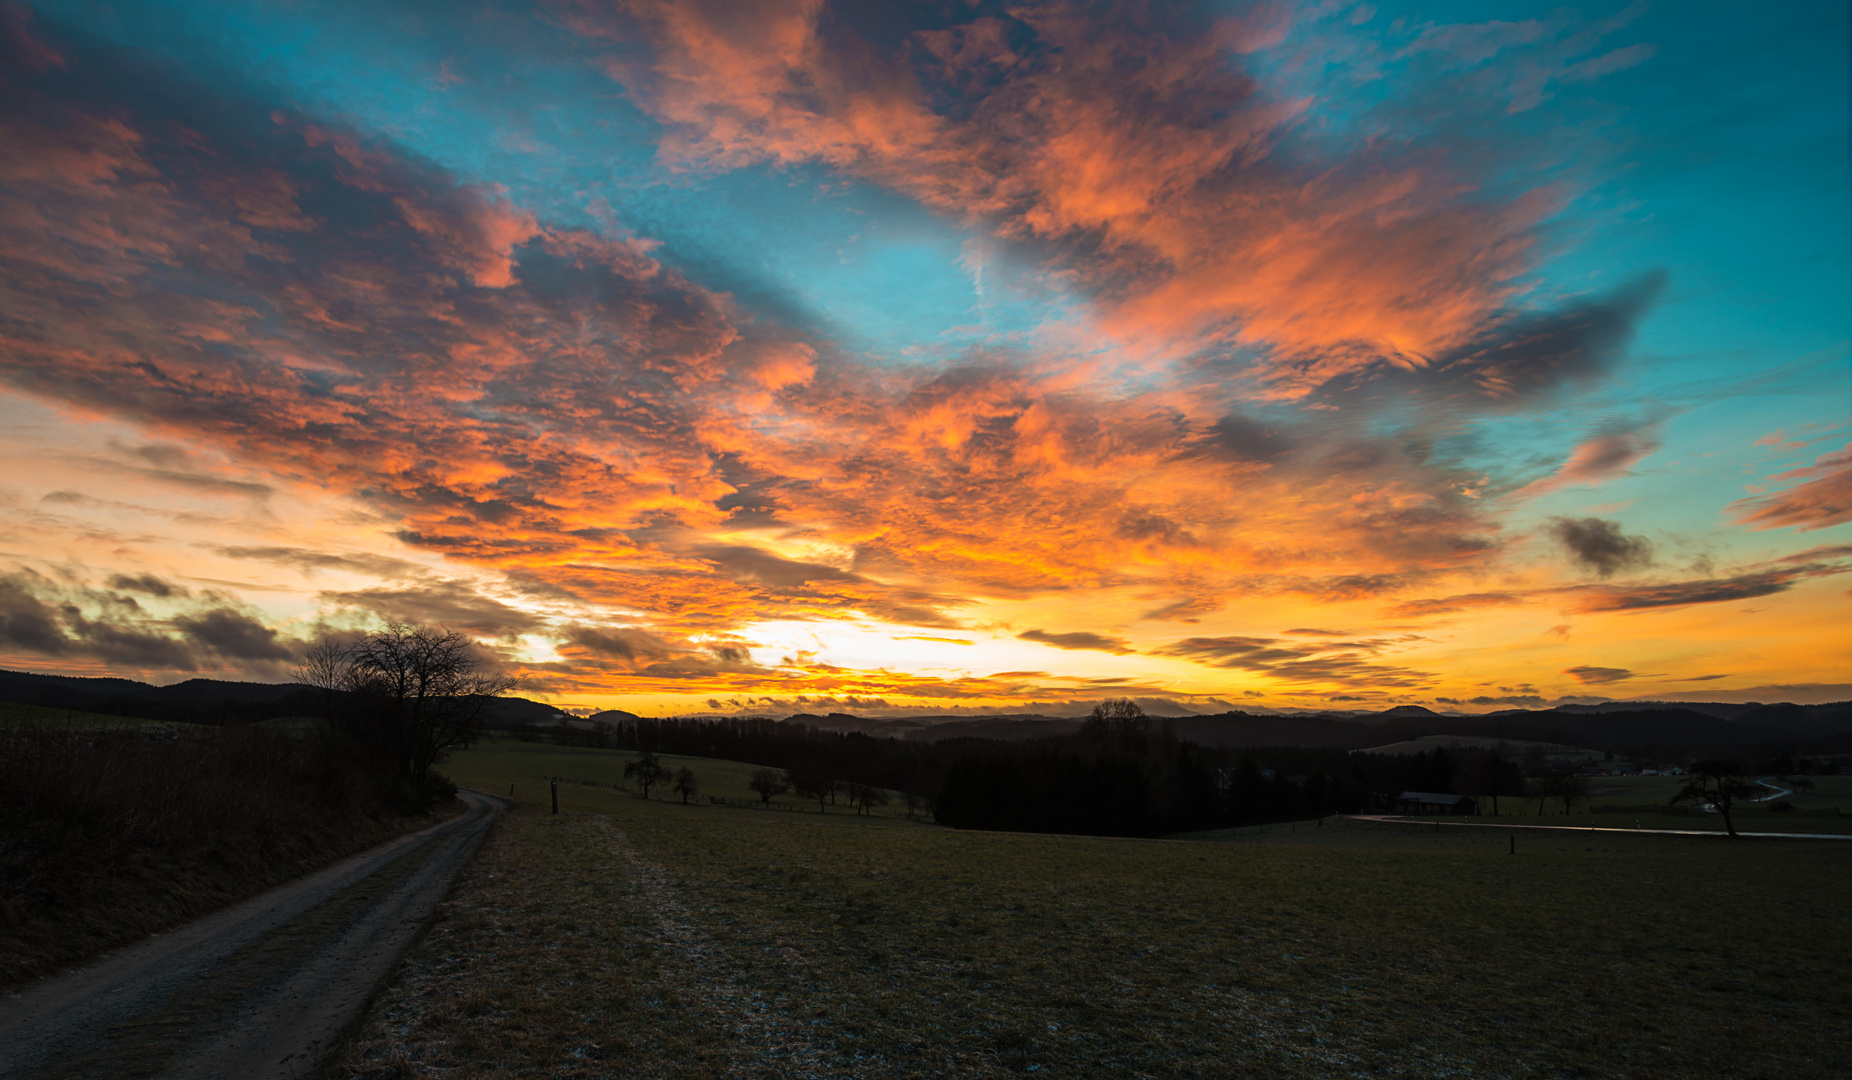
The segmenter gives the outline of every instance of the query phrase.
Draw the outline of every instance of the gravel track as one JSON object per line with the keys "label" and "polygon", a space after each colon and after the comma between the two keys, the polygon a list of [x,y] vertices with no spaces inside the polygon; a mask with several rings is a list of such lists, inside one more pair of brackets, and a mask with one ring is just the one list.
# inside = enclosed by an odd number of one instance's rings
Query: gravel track
{"label": "gravel track", "polygon": [[506,804],[490,796],[462,791],[466,814],[404,836],[176,929],[101,958],[87,967],[42,980],[0,1000],[0,1080],[58,1080],[77,1077],[292,1078],[312,1075],[418,933]]}

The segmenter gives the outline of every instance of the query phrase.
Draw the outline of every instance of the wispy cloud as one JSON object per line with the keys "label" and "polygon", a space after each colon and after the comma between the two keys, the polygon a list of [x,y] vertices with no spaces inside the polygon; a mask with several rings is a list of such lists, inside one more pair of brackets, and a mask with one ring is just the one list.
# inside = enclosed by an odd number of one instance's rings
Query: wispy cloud
{"label": "wispy cloud", "polygon": [[1792,526],[1803,532],[1852,521],[1852,442],[1841,449],[1816,457],[1812,465],[1776,473],[1767,479],[1771,483],[1801,480],[1800,484],[1779,492],[1737,500],[1728,507],[1735,519],[1757,529],[1772,529]]}

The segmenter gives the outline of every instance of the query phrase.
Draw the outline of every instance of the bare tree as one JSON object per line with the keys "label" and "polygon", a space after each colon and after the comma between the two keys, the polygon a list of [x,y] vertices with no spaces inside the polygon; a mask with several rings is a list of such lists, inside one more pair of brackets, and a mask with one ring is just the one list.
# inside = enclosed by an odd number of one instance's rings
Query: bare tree
{"label": "bare tree", "polygon": [[1700,802],[1709,805],[1722,815],[1729,836],[1734,838],[1738,836],[1731,819],[1731,809],[1734,803],[1747,800],[1760,793],[1760,787],[1741,775],[1736,762],[1715,759],[1696,762],[1692,767],[1687,779],[1677,794],[1673,796],[1671,803]]}
{"label": "bare tree", "polygon": [[389,755],[398,774],[415,787],[424,785],[433,767],[453,750],[468,746],[480,735],[485,715],[494,698],[513,689],[519,680],[507,674],[478,670],[483,665],[469,638],[453,630],[394,623],[346,644],[327,637],[311,648],[295,674],[296,682],[324,691],[332,719],[362,741]]}
{"label": "bare tree", "polygon": [[652,786],[670,781],[673,775],[669,769],[661,764],[653,752],[645,750],[635,759],[626,763],[624,770],[624,779],[634,779],[642,789],[642,797],[647,800]]}
{"label": "bare tree", "polygon": [[783,775],[774,769],[760,768],[752,774],[748,785],[749,789],[760,796],[763,804],[768,805],[771,798],[790,790],[790,785]]}
{"label": "bare tree", "polygon": [[1541,816],[1545,811],[1548,799],[1554,794],[1551,775],[1527,777],[1524,782],[1525,794],[1529,797],[1536,798],[1538,802],[1537,815]]}
{"label": "bare tree", "polygon": [[1590,790],[1590,785],[1587,777],[1578,771],[1560,773],[1555,782],[1555,795],[1563,800],[1565,816],[1572,812],[1572,805],[1575,800],[1581,799],[1586,800]]}
{"label": "bare tree", "polygon": [[826,803],[832,801],[840,784],[824,765],[814,761],[800,760],[785,771],[785,779],[792,790],[801,796],[818,800],[820,814],[826,811]]}
{"label": "bare tree", "polygon": [[681,796],[683,804],[687,805],[691,797],[699,793],[699,784],[694,772],[689,767],[683,767],[675,774],[671,789]]}
{"label": "bare tree", "polygon": [[858,814],[872,814],[873,810],[886,806],[890,800],[884,789],[858,782],[850,782],[846,786],[848,796],[851,806],[857,809]]}
{"label": "bare tree", "polygon": [[1525,781],[1526,794],[1538,800],[1538,813],[1543,815],[1547,802],[1551,799],[1559,799],[1563,801],[1565,815],[1571,813],[1574,801],[1587,798],[1589,791],[1588,779],[1572,767],[1549,765],[1540,774]]}
{"label": "bare tree", "polygon": [[1478,750],[1468,749],[1459,751],[1456,772],[1456,786],[1459,793],[1474,796],[1482,812],[1489,802],[1492,816],[1496,816],[1501,812],[1498,800],[1501,795],[1523,795],[1522,777],[1516,766],[1505,761],[1502,743],[1498,750]]}
{"label": "bare tree", "polygon": [[1096,704],[1082,727],[1082,733],[1090,738],[1105,741],[1109,739],[1126,741],[1146,733],[1149,727],[1149,720],[1140,706],[1130,698],[1106,699]]}

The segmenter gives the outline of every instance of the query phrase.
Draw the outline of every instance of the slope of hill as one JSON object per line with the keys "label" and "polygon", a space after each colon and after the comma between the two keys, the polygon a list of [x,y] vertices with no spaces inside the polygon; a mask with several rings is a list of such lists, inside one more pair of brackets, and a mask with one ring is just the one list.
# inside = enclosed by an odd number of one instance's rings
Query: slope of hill
{"label": "slope of hill", "polygon": [[[1575,745],[1611,753],[1663,757],[1735,753],[1745,747],[1795,753],[1840,753],[1852,728],[1852,701],[1815,705],[1609,702],[1598,705],[1568,705],[1544,711],[1514,710],[1476,716],[1440,714],[1421,706],[1400,706],[1375,713],[1251,713],[1243,711],[1153,718],[1169,725],[1184,739],[1214,747],[1298,746],[1356,750],[1433,735]],[[0,701],[159,721],[224,724],[315,713],[313,693],[297,685],[194,679],[164,687],[122,678],[89,678],[0,671]],[[1035,714],[882,718],[836,712],[825,715],[798,713],[783,721],[824,731],[937,742],[948,739],[1020,740],[1077,731],[1081,719]],[[567,718],[554,706],[517,696],[496,701],[490,723],[494,727],[552,726]],[[636,714],[609,709],[588,719],[616,724],[636,722]]]}
{"label": "slope of hill", "polygon": [[[285,716],[315,715],[319,709],[316,692],[294,683],[252,683],[196,678],[163,687],[124,678],[84,678],[0,670],[0,701],[171,723],[233,724],[254,722]],[[564,716],[556,707],[520,697],[503,697],[494,702],[491,724],[552,724]]]}

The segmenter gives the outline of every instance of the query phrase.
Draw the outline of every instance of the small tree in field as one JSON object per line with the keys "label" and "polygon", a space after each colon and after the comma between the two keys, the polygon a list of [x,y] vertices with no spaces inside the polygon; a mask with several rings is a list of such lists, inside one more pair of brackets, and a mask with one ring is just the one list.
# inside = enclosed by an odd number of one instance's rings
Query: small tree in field
{"label": "small tree in field", "polygon": [[648,800],[651,787],[669,781],[672,777],[671,771],[660,763],[653,752],[645,750],[634,760],[625,764],[624,779],[634,779],[642,789],[642,797]]}
{"label": "small tree in field", "polygon": [[696,776],[690,768],[683,767],[675,774],[671,789],[680,795],[684,805],[688,804],[691,797],[698,794],[699,786]]}
{"label": "small tree in field", "polygon": [[1585,800],[1589,795],[1590,787],[1587,777],[1579,772],[1565,772],[1555,780],[1555,794],[1563,800],[1565,816],[1572,812],[1572,805],[1575,800],[1581,799]]}
{"label": "small tree in field", "polygon": [[792,790],[801,796],[818,800],[820,814],[826,812],[826,803],[832,800],[839,786],[838,782],[821,763],[809,761],[798,761],[785,771],[785,778]]}
{"label": "small tree in field", "polygon": [[851,806],[857,809],[858,814],[871,814],[873,810],[887,805],[890,799],[885,791],[877,787],[852,781],[846,787]]}
{"label": "small tree in field", "polygon": [[782,774],[775,770],[761,767],[752,774],[748,785],[749,789],[760,796],[762,803],[768,806],[771,798],[790,790],[790,785]]}
{"label": "small tree in field", "polygon": [[1731,819],[1731,809],[1734,803],[1748,800],[1760,793],[1760,788],[1739,773],[1737,762],[1713,759],[1698,762],[1692,766],[1687,779],[1679,791],[1672,799],[1672,803],[1699,802],[1709,805],[1722,815],[1729,836],[1734,838],[1738,836]]}
{"label": "small tree in field", "polygon": [[1526,780],[1527,794],[1538,799],[1538,813],[1543,815],[1548,799],[1562,799],[1565,815],[1571,813],[1574,801],[1588,797],[1589,787],[1587,778],[1571,768],[1560,766],[1549,766],[1539,775]]}
{"label": "small tree in field", "polygon": [[1548,800],[1553,794],[1549,776],[1534,776],[1526,778],[1524,782],[1525,794],[1529,797],[1536,798],[1538,803],[1537,813],[1541,816],[1544,812]]}

